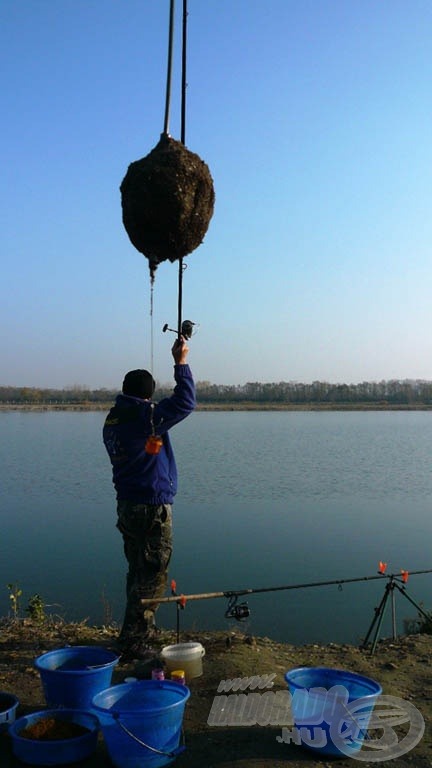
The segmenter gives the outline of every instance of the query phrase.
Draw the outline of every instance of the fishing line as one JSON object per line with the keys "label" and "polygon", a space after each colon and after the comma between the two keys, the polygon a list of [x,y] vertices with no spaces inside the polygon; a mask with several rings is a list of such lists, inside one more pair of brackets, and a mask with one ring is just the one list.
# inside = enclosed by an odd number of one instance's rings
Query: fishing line
{"label": "fishing line", "polygon": [[[213,214],[215,198],[214,185],[208,166],[200,157],[185,146],[186,136],[186,95],[187,81],[186,74],[187,52],[187,0],[183,0],[181,102],[181,140],[175,140],[169,133],[173,67],[175,0],[170,0],[169,13],[168,47],[163,128],[158,143],[146,156],[130,163],[120,186],[123,224],[133,246],[148,259],[152,289],[157,268],[162,262],[179,260],[178,285],[178,320],[175,334],[185,336],[182,327],[183,276],[185,269],[183,258],[197,248],[202,242]],[[154,315],[154,297],[153,290],[150,299],[150,315]]]}
{"label": "fishing line", "polygon": [[169,26],[168,45],[167,69],[166,88],[165,109],[164,124],[163,132],[167,137],[169,134],[170,103],[171,99],[172,68],[173,48],[174,22],[174,14],[175,0],[170,0]]}
{"label": "fishing line", "polygon": [[[182,35],[182,62],[181,85],[181,141],[185,146],[186,130],[186,90],[187,86],[186,73],[187,56],[186,58],[187,42],[187,0],[183,0]],[[182,305],[183,283],[183,276],[184,272],[183,257],[179,257],[178,280],[178,324],[177,322],[178,338],[180,339],[182,327]]]}
{"label": "fishing line", "polygon": [[[174,36],[174,20],[175,0],[170,0],[168,38],[167,67],[166,80],[165,105],[163,135],[169,136],[169,129],[171,100],[172,80],[173,58]],[[154,366],[154,275],[152,272],[150,283],[150,364],[153,377],[155,377]]]}
{"label": "fishing line", "polygon": [[[170,0],[168,42],[167,65],[164,123],[163,134],[169,137],[170,110],[171,104],[174,36],[174,22],[175,0]],[[187,0],[183,0],[182,29],[181,87],[181,143],[185,145],[186,133],[186,98],[187,80],[186,76],[187,62],[187,21],[188,15]],[[177,331],[178,339],[182,334],[183,277],[186,266],[181,255],[179,259],[178,276],[178,305],[177,310],[178,314]],[[154,376],[154,275],[152,275],[150,293],[150,334],[151,338],[150,347],[151,369]]]}

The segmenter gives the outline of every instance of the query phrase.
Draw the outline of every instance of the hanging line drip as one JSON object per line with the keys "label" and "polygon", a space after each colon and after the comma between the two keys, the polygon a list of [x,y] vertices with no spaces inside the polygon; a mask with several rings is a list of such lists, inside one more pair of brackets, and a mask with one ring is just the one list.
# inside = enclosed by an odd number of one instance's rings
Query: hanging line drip
{"label": "hanging line drip", "polygon": [[[186,75],[186,62],[187,40],[187,18],[188,14],[187,7],[187,0],[183,0],[182,35],[182,62],[181,85],[181,142],[185,146],[186,132],[186,90],[187,86]],[[178,337],[180,340],[182,324],[182,300],[183,278],[184,268],[182,256],[179,260],[178,283]]]}
{"label": "hanging line drip", "polygon": [[154,282],[152,279],[150,289],[150,363],[152,375],[154,375],[154,319],[153,315],[154,299]]}

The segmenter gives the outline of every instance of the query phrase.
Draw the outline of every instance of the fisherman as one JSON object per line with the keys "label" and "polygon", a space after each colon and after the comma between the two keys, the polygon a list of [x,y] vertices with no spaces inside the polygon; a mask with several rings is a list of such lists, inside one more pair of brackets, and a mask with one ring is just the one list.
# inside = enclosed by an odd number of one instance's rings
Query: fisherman
{"label": "fisherman", "polygon": [[[124,551],[128,564],[126,587],[127,602],[124,619],[118,642],[123,658],[148,658],[149,644],[158,632],[155,622],[155,613],[166,588],[169,564],[172,552],[172,505],[177,489],[177,469],[168,431],[192,412],[195,406],[195,386],[187,358],[189,350],[184,335],[175,340],[171,351],[174,361],[174,377],[176,384],[172,395],[157,403],[152,400],[155,384],[152,375],[146,370],[141,369],[129,371],[124,378],[122,389],[107,417],[103,429],[103,440],[112,464],[113,480],[117,498],[117,526],[123,537]],[[155,603],[143,609],[141,598],[155,598]]]}

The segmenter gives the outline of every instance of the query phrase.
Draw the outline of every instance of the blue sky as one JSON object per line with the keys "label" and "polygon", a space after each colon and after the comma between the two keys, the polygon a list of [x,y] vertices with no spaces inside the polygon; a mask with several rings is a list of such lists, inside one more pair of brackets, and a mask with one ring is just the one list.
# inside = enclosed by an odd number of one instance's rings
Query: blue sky
{"label": "blue sky", "polygon": [[[432,4],[420,0],[189,0],[186,145],[209,165],[216,191],[215,212],[203,244],[185,259],[182,315],[200,325],[190,343],[190,362],[196,379],[237,385],[250,381],[303,381],[356,382],[395,378],[432,378],[431,216],[432,120]],[[171,381],[173,334],[161,332],[164,323],[177,327],[178,264],[164,263],[157,270],[151,319],[148,262],[131,244],[122,225],[119,186],[130,162],[146,155],[160,139],[164,117],[169,0],[3,0],[0,6],[0,88],[2,103],[0,198],[0,249],[2,269],[0,288],[0,385],[119,387],[125,370],[153,365],[155,377],[163,383]],[[170,134],[180,139],[181,1],[177,0]]]}

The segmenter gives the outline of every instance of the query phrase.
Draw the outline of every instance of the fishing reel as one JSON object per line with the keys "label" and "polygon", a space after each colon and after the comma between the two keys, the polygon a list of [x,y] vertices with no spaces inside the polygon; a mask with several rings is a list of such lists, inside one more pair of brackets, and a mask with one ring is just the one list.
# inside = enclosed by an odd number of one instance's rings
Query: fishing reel
{"label": "fishing reel", "polygon": [[229,600],[227,609],[225,613],[225,618],[233,618],[239,621],[245,621],[250,615],[250,610],[246,601],[237,605],[238,595],[232,595]]}
{"label": "fishing reel", "polygon": [[[194,328],[197,324],[189,320],[183,320],[181,327],[181,335],[186,339],[190,339],[194,333]],[[163,332],[169,331],[177,334],[178,331],[169,327],[167,322],[162,329]]]}

